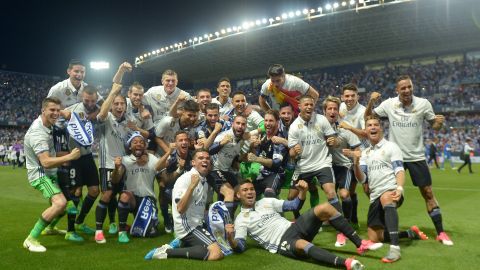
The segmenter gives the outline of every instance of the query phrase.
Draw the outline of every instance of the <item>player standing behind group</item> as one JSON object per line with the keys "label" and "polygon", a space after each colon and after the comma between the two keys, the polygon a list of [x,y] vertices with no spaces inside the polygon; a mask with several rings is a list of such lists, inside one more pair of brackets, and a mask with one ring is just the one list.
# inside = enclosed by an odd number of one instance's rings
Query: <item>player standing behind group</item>
{"label": "player standing behind group", "polygon": [[[274,64],[269,68],[268,73],[269,79],[262,85],[259,98],[259,104],[264,111],[271,109],[279,110],[280,109],[279,105],[283,103],[287,103],[291,105],[296,115],[298,114],[299,97],[303,95],[309,95],[314,99],[314,103],[317,102],[319,95],[317,91],[311,86],[298,77],[288,74],[286,74],[283,66],[279,64]],[[271,104],[267,104],[267,99],[270,99]]]}
{"label": "player standing behind group", "polygon": [[372,93],[364,116],[376,115],[380,117],[388,117],[389,123],[389,140],[397,144],[402,151],[403,155],[405,169],[409,171],[413,184],[418,187],[425,201],[428,213],[431,218],[437,233],[437,241],[449,246],[453,245],[453,243],[443,229],[443,224],[441,211],[432,189],[432,178],[427,164],[425,160],[423,138],[423,124],[424,120],[428,121],[431,125],[432,129],[438,130],[442,127],[444,120],[444,115],[435,115],[431,103],[426,99],[417,97],[412,94],[414,89],[412,81],[409,76],[404,75],[397,78],[396,83],[396,87],[397,97],[387,99],[380,104],[377,108],[373,109],[374,103],[382,96],[376,92]]}
{"label": "player standing behind group", "polygon": [[60,114],[61,102],[56,98],[45,98],[42,103],[42,113],[31,125],[25,136],[25,149],[28,179],[32,187],[40,191],[46,199],[48,199],[51,205],[41,215],[28,236],[23,243],[23,246],[31,252],[45,252],[46,248],[39,243],[38,239],[41,233],[48,225],[53,220],[65,211],[66,204],[66,200],[56,182],[56,168],[67,162],[80,158],[80,150],[77,148],[73,149],[71,153],[57,158],[53,143],[52,134],[52,127],[56,122]]}

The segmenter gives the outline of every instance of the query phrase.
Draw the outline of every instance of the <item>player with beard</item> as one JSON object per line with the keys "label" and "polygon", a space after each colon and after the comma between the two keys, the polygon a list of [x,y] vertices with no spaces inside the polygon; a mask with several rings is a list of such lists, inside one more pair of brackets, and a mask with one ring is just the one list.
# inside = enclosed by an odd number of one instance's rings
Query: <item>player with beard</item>
{"label": "player with beard", "polygon": [[152,154],[146,152],[146,140],[138,132],[134,132],[128,140],[127,144],[130,154],[122,157],[115,157],[115,168],[111,176],[112,183],[117,184],[123,179],[125,187],[120,196],[118,205],[119,225],[119,232],[118,241],[121,243],[127,243],[130,241],[126,231],[128,215],[130,212],[137,213],[139,205],[144,197],[149,197],[155,202],[154,184],[156,172],[162,168],[162,161]]}
{"label": "player with beard", "polygon": [[288,156],[288,148],[282,144],[275,144],[272,140],[273,136],[284,138],[284,135],[280,132],[279,127],[280,118],[277,110],[268,110],[265,114],[264,120],[265,124],[266,134],[260,138],[260,145],[255,149],[251,149],[256,152],[249,152],[247,156],[248,161],[252,162],[256,162],[262,165],[260,172],[254,183],[256,191],[259,196],[263,194],[266,197],[278,197],[283,183],[285,174],[284,171],[285,166]]}
{"label": "player with beard", "polygon": [[244,93],[240,91],[233,93],[232,99],[232,103],[234,107],[228,115],[230,117],[230,121],[233,122],[233,119],[238,115],[244,116],[247,121],[246,131],[249,132],[256,130],[259,134],[265,130],[264,125],[264,120],[260,114],[247,105],[246,97]]}
{"label": "player with beard", "polygon": [[212,99],[212,103],[215,103],[219,105],[219,109],[220,117],[224,120],[228,120],[228,117],[224,117],[225,115],[233,109],[232,99],[230,98],[231,90],[231,84],[229,79],[225,77],[223,77],[218,81],[217,86],[217,91],[218,95],[216,98]]}
{"label": "player with beard", "polygon": [[178,81],[178,77],[176,72],[172,70],[166,70],[162,75],[162,86],[155,86],[148,89],[144,96],[143,100],[144,104],[149,106],[152,110],[152,118],[155,125],[158,125],[158,122],[168,115],[175,102],[176,102],[180,95],[184,96],[183,100],[188,100],[192,97],[186,92],[182,90],[177,87]]}
{"label": "player with beard", "polygon": [[171,233],[173,229],[173,224],[172,219],[168,212],[168,208],[172,200],[172,192],[175,182],[185,171],[189,171],[191,168],[191,152],[189,149],[190,141],[187,132],[181,130],[176,132],[175,139],[174,148],[170,147],[165,165],[166,170],[163,171],[160,176],[161,181],[160,185],[163,191],[163,192],[159,200],[160,208],[164,221],[165,230],[167,233]]}
{"label": "player with beard", "polygon": [[233,220],[236,207],[234,200],[234,192],[233,188],[237,185],[237,177],[231,170],[233,163],[237,160],[243,160],[244,157],[239,158],[242,146],[244,143],[244,138],[247,122],[246,118],[238,114],[233,121],[232,128],[218,135],[209,150],[210,155],[213,155],[212,160],[213,168],[208,177],[209,183],[214,189],[217,192],[219,200],[223,200]]}
{"label": "player with beard", "polygon": [[338,146],[340,141],[336,136],[335,132],[326,118],[322,115],[316,114],[314,109],[315,105],[313,97],[308,96],[302,96],[299,103],[300,113],[298,118],[291,124],[288,136],[288,141],[290,149],[289,152],[291,158],[296,160],[295,172],[292,180],[293,184],[297,179],[304,179],[308,182],[313,183],[315,177],[324,191],[329,202],[338,212],[342,211],[335,189],[335,180],[332,167],[332,158],[328,151],[328,146],[334,147]]}
{"label": "player with beard", "polygon": [[205,117],[206,119],[197,126],[195,133],[195,140],[202,145],[204,149],[209,149],[214,140],[219,133],[231,128],[231,122],[220,119],[219,109],[219,105],[215,103],[211,103],[206,106],[206,112]]}
{"label": "player with beard", "polygon": [[[86,185],[88,190],[88,195],[84,198],[80,212],[76,220],[76,228],[89,235],[94,235],[96,232],[84,223],[85,218],[92,207],[99,193],[99,176],[97,167],[92,153],[91,146],[80,146],[81,157],[78,160],[72,161],[71,165],[75,170],[77,178],[77,189],[75,194],[78,196],[81,192],[83,186]],[[97,104],[98,98],[98,90],[92,86],[85,86],[82,93],[82,102],[73,105],[65,109],[62,113],[66,119],[70,119],[71,113],[77,113],[81,119],[89,120],[95,123],[97,115],[100,110]],[[70,139],[70,147],[72,148],[78,145],[71,136]]]}
{"label": "player with beard", "polygon": [[[288,103],[279,104],[280,108],[279,112],[281,121],[280,124],[280,131],[285,137],[273,136],[271,141],[277,144],[282,144],[286,147],[288,147],[288,132],[291,124],[294,120],[294,111],[292,106]],[[295,187],[291,185],[296,163],[294,159],[288,157],[285,169],[285,174],[284,187],[289,189],[288,198],[290,200],[294,199],[298,195],[298,191]],[[319,204],[319,193],[317,187],[314,183],[309,183],[309,197],[310,205],[312,208]],[[293,213],[295,218],[297,218],[301,215],[299,211],[294,210]]]}
{"label": "player with beard", "polygon": [[236,195],[242,206],[240,214],[236,218],[234,225],[226,224],[227,238],[231,247],[237,252],[243,252],[246,248],[246,237],[249,236],[271,253],[277,253],[284,256],[297,259],[311,258],[317,262],[338,267],[344,267],[348,270],[365,268],[361,263],[353,258],[346,259],[335,255],[311,243],[321,227],[323,222],[328,221],[338,230],[343,232],[357,247],[357,253],[362,254],[368,250],[367,241],[361,239],[338,211],[328,203],[323,203],[312,208],[299,217],[296,222],[292,223],[279,214],[294,209],[298,210],[301,204],[305,199],[308,186],[305,181],[299,180],[296,185],[300,195],[293,200],[286,201],[273,198],[266,198],[256,201],[255,189],[252,183],[248,181],[241,182],[236,190]]}
{"label": "player with beard", "polygon": [[[347,148],[354,150],[360,150],[360,141],[354,133],[339,127],[338,121],[339,119],[339,113],[340,99],[329,95],[323,102],[323,111],[325,116],[340,139],[340,144],[336,147],[329,147],[329,151],[332,157],[332,162],[335,180],[335,186],[342,202],[342,210],[344,217],[350,220],[352,209],[352,203],[349,192],[349,187],[351,180],[351,170],[352,164],[351,160],[342,153],[342,150]],[[336,247],[343,247],[346,243],[346,236],[339,232],[337,235],[337,240],[335,244]]]}
{"label": "player with beard", "polygon": [[[366,140],[365,124],[364,117],[366,107],[359,103],[359,97],[357,85],[350,83],[342,86],[342,94],[341,98],[343,102],[340,104],[339,113],[342,119],[339,125],[339,127],[354,133],[360,139],[361,145],[361,149],[364,149],[369,146],[368,140]],[[352,170],[351,172],[352,176],[349,189],[350,196],[352,203],[351,217],[347,217],[354,227],[358,229],[358,217],[357,212],[358,206],[358,202],[356,190],[357,181]]]}
{"label": "player with beard", "polygon": [[191,100],[187,100],[182,107],[179,118],[175,118],[171,116],[166,116],[159,122],[155,124],[156,143],[157,143],[165,154],[169,148],[169,143],[174,142],[174,136],[177,131],[182,130],[188,131],[189,137],[193,139],[195,130],[193,128],[198,118],[199,106],[195,101]]}
{"label": "player with beard", "polygon": [[398,96],[384,101],[377,107],[373,110],[373,105],[381,96],[378,92],[373,92],[370,99],[365,112],[365,117],[372,115],[376,115],[380,117],[388,117],[389,121],[389,140],[397,144],[402,151],[405,170],[409,171],[413,184],[418,187],[421,194],[425,201],[426,205],[427,211],[435,227],[437,234],[437,241],[449,246],[453,245],[453,242],[446,233],[443,228],[442,216],[438,202],[435,197],[433,192],[431,175],[425,159],[424,151],[425,147],[423,143],[423,124],[424,120],[428,121],[431,125],[432,129],[437,130],[441,129],[445,119],[443,115],[435,115],[431,104],[428,100],[414,96],[413,93],[414,88],[411,78],[405,75],[397,77],[396,90]]}
{"label": "player with beard", "polygon": [[203,225],[207,201],[208,185],[206,179],[211,167],[210,157],[207,151],[203,149],[196,149],[192,156],[192,169],[181,176],[176,182],[173,191],[172,205],[175,230],[177,236],[183,244],[183,248],[177,248],[173,249],[170,245],[166,244],[161,247],[152,250],[146,254],[145,259],[148,260],[155,259],[182,258],[213,261],[223,259],[223,254],[219,245],[214,238]]}
{"label": "player with beard", "polygon": [[211,94],[210,89],[206,88],[205,88],[198,90],[196,93],[196,100],[200,107],[200,112],[198,122],[201,122],[205,120],[206,114],[206,109],[209,103],[210,104],[212,102],[212,98]]}
{"label": "player with beard", "polygon": [[386,263],[391,263],[400,259],[400,253],[399,238],[405,238],[425,240],[429,238],[416,226],[413,226],[406,231],[399,231],[399,221],[397,209],[402,205],[404,199],[403,192],[405,173],[403,166],[402,150],[394,143],[383,139],[383,132],[381,123],[379,119],[371,116],[366,118],[366,131],[367,137],[371,146],[362,151],[349,149],[344,149],[343,152],[354,160],[353,165],[354,171],[360,183],[364,183],[364,188],[369,195],[370,203],[367,222],[369,239],[377,244],[374,246],[380,246],[379,243],[383,241],[390,241],[390,249],[388,254],[381,260]]}
{"label": "player with beard", "polygon": [[46,248],[37,241],[41,233],[55,218],[64,213],[67,202],[56,182],[56,176],[57,172],[56,168],[67,162],[80,158],[80,151],[77,147],[70,153],[60,157],[56,157],[56,153],[52,138],[52,127],[56,122],[60,114],[61,102],[56,98],[45,98],[42,103],[42,111],[40,116],[32,123],[25,136],[25,150],[27,166],[28,178],[30,185],[41,192],[46,199],[48,199],[51,205],[43,212],[28,236],[23,243],[23,246],[31,252],[45,252]]}

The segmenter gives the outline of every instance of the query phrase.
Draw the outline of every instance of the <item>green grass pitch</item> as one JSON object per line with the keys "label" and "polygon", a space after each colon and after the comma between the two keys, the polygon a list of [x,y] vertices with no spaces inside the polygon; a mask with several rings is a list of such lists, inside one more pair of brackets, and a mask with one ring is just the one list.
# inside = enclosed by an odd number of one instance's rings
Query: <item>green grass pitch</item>
{"label": "green grass pitch", "polygon": [[[272,254],[250,241],[248,250],[243,254],[230,256],[219,262],[205,262],[179,259],[144,261],[143,256],[152,248],[168,242],[172,239],[171,235],[163,234],[159,237],[151,239],[133,239],[126,245],[117,243],[117,238],[106,233],[107,243],[103,245],[96,244],[92,237],[85,236],[86,241],[80,244],[68,242],[60,236],[43,236],[39,239],[47,248],[47,252],[39,254],[30,253],[22,247],[22,243],[40,214],[46,208],[47,203],[40,194],[28,185],[25,169],[13,169],[3,166],[0,170],[0,269],[170,269],[256,269],[335,269],[306,261],[298,261]],[[416,223],[431,239],[425,241],[417,241],[401,240],[402,260],[388,266],[379,261],[388,251],[388,245],[362,256],[356,255],[354,245],[350,242],[343,248],[334,248],[335,234],[331,228],[327,228],[314,239],[314,243],[343,257],[355,256],[369,269],[478,269],[480,262],[479,234],[480,216],[477,204],[480,197],[480,165],[474,165],[475,174],[468,174],[466,168],[461,175],[449,169],[443,171],[432,169],[434,191],[441,206],[445,228],[455,243],[452,247],[444,246],[435,241],[435,231],[432,223],[425,210],[425,205],[417,189],[413,187],[409,178],[406,179],[405,202],[399,210],[400,228],[405,229]],[[359,233],[366,237],[366,223],[367,199],[359,189],[359,215],[361,226]],[[86,223],[94,227],[95,205],[87,217]],[[67,228],[65,219],[59,223],[59,228]],[[321,201],[325,201],[325,197],[321,194]],[[306,202],[304,210],[310,205]]]}

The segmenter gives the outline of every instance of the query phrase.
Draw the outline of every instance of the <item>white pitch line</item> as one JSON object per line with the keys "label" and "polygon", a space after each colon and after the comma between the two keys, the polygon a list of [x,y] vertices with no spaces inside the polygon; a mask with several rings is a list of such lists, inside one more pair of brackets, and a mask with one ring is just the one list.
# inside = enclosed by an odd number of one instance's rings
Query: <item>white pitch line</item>
{"label": "white pitch line", "polygon": [[[461,188],[443,187],[432,187],[433,190],[446,190],[457,191],[474,192],[480,192],[480,189],[473,189]],[[413,186],[409,186],[404,188],[413,189],[418,189],[418,187]]]}

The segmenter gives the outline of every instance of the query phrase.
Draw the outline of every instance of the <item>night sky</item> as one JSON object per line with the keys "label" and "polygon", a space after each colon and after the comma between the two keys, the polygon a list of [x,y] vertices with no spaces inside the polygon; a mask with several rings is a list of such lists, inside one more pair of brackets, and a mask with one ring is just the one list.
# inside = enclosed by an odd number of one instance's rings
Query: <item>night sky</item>
{"label": "night sky", "polygon": [[139,0],[125,1],[27,1],[18,0],[14,1],[2,1],[0,11],[1,38],[0,69],[65,77],[65,71],[69,60],[73,58],[81,59],[86,64],[94,60],[110,61],[111,69],[115,69],[122,62],[126,60],[134,62],[134,57],[141,53],[186,40],[191,37],[215,32],[223,28],[235,25],[241,25],[243,21],[272,17],[293,10],[307,8],[315,8],[326,1],[297,0],[255,1],[248,0],[234,1],[185,1],[181,0],[169,1],[143,1]]}

